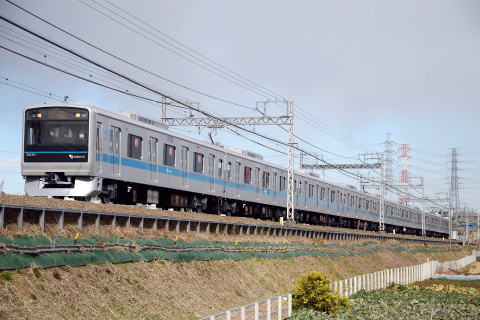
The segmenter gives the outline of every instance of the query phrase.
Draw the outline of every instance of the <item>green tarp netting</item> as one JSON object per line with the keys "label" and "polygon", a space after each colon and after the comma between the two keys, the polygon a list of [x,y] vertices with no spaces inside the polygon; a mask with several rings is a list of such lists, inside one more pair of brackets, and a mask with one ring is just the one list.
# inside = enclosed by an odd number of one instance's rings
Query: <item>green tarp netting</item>
{"label": "green tarp netting", "polygon": [[[380,244],[375,241],[365,242],[361,244],[344,245],[340,246],[335,244],[324,245],[312,242],[310,245],[290,243],[239,242],[195,241],[190,242],[165,238],[145,239],[130,239],[98,236],[90,238],[71,239],[63,237],[54,237],[30,236],[15,236],[11,239],[6,237],[0,237],[0,246],[14,248],[0,253],[0,270],[16,269],[34,266],[45,268],[63,266],[80,266],[91,264],[120,263],[159,260],[167,260],[183,262],[227,259],[238,260],[254,258],[273,259],[284,259],[303,256],[311,256],[323,258],[337,258],[371,254],[385,250],[396,252],[408,251],[412,253],[445,252],[457,252],[462,249],[458,247],[447,247],[401,246],[397,244]],[[19,248],[60,248],[64,246],[71,246],[83,248],[84,252],[73,252],[65,250],[64,252],[34,253],[13,252]],[[140,251],[140,245],[161,246],[163,248],[148,248]],[[121,245],[113,250],[105,250],[104,247],[111,244]],[[97,251],[88,251],[93,247],[101,249]]]}

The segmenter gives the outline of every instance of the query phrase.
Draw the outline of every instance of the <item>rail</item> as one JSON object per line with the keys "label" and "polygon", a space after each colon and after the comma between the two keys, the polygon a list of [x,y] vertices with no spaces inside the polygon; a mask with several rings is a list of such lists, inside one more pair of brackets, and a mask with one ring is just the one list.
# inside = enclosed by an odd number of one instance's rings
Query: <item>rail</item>
{"label": "rail", "polygon": [[[430,261],[423,264],[380,271],[330,283],[333,292],[342,296],[347,297],[361,290],[369,291],[385,288],[388,284],[393,283],[406,285],[432,278],[438,269],[453,267],[457,268],[461,268],[471,263],[475,262],[477,257],[480,257],[480,251],[473,251],[471,255],[458,260],[441,263],[437,261]],[[201,319],[202,320],[214,320],[219,318],[225,316],[226,320],[231,320],[233,314],[240,310],[240,317],[235,318],[243,320],[249,319],[256,320],[266,318],[270,320],[272,315],[277,315],[279,320],[284,319],[282,311],[286,311],[286,317],[291,316],[292,310],[292,294],[288,294],[248,305],[217,314]],[[279,301],[277,310],[273,311],[270,308],[272,301],[277,299]],[[261,315],[259,313],[259,305],[267,303],[267,307],[265,313]],[[287,307],[282,309],[280,299],[287,299]],[[255,317],[246,317],[247,311]],[[254,310],[247,310],[253,306]]]}
{"label": "rail", "polygon": [[0,204],[0,231],[4,231],[6,208],[15,211],[17,228],[22,230],[24,217],[27,213],[35,212],[38,216],[38,224],[43,232],[45,228],[46,214],[59,214],[58,221],[60,229],[64,229],[66,215],[74,216],[77,220],[78,229],[82,232],[84,226],[88,221],[87,216],[94,217],[96,231],[100,230],[101,222],[107,220],[114,229],[120,223],[120,219],[124,219],[126,228],[131,228],[133,220],[137,222],[137,226],[143,231],[148,221],[154,231],[162,227],[167,231],[184,232],[188,233],[195,232],[199,233],[203,232],[220,234],[259,235],[278,237],[296,236],[314,240],[319,239],[330,241],[374,240],[380,241],[395,240],[402,243],[418,243],[441,244],[447,243],[445,239],[408,238],[391,235],[372,234],[314,229],[276,225],[269,225],[194,219],[178,218],[166,216],[131,214],[117,212],[97,211],[74,209],[52,208],[17,205]]}

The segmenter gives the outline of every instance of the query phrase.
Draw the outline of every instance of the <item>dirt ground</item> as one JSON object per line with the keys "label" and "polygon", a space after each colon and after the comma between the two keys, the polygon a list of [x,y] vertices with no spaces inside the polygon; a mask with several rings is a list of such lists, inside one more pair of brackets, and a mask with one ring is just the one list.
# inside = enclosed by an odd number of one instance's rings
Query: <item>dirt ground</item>
{"label": "dirt ground", "polygon": [[480,261],[477,261],[473,263],[468,265],[461,269],[457,270],[447,270],[449,271],[444,274],[453,275],[480,275]]}
{"label": "dirt ground", "polygon": [[[461,282],[448,281],[436,280],[428,280],[424,281],[418,282],[414,284],[418,286],[429,287],[433,285],[433,284],[446,286],[451,285],[458,285],[458,286],[474,288],[480,291],[480,284],[469,283]],[[457,270],[449,270],[443,273],[449,275],[480,275],[480,260],[473,263],[464,267],[464,268]]]}
{"label": "dirt ground", "polygon": [[480,291],[480,284],[469,283],[459,282],[450,281],[432,280],[425,280],[427,281],[423,281],[415,283],[416,286],[429,287],[431,287],[433,284],[438,285],[448,286],[451,285],[458,285],[458,286],[474,288]]}
{"label": "dirt ground", "polygon": [[406,246],[413,251],[394,252],[386,250],[363,256],[332,258],[312,257],[308,256],[284,259],[246,259],[238,261],[228,260],[196,261],[181,263],[159,260],[149,262],[90,265],[82,267],[64,267],[44,269],[30,268],[2,272],[4,279],[0,278],[0,296],[2,300],[0,307],[0,319],[163,319],[170,320],[183,319],[194,320],[244,305],[292,292],[297,279],[312,270],[323,272],[331,278],[339,280],[384,269],[408,266],[429,260],[449,261],[459,259],[472,251],[469,247],[457,252],[418,252],[416,246]]}

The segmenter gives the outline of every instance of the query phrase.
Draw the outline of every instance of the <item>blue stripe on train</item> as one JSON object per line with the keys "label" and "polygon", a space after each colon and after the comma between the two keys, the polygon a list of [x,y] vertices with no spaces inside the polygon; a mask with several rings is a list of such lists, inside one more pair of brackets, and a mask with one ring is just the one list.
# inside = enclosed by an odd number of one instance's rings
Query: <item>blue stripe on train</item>
{"label": "blue stripe on train", "polygon": [[[216,185],[223,186],[225,180],[211,177],[199,173],[187,172],[170,167],[153,165],[139,160],[127,158],[122,158],[121,165],[128,167],[155,172],[166,174],[179,177],[183,177],[183,173],[187,175],[186,178],[207,183],[211,183],[213,178],[214,180]],[[275,195],[275,191],[269,189],[257,187],[252,185],[235,182],[226,180],[225,182],[227,188],[239,189],[241,190],[274,196]],[[102,160],[107,163],[119,165],[120,161],[119,157],[106,154],[102,154]],[[346,206],[343,206],[344,210],[371,215],[377,217],[379,216],[379,213],[367,211]],[[334,203],[329,203],[325,201],[319,200],[319,205],[324,206],[328,206],[331,208],[340,210],[342,206]],[[306,202],[312,204],[317,204],[317,200],[312,198],[307,198],[300,196],[297,202],[302,203]],[[287,198],[287,194],[284,192],[277,191],[275,196],[282,198]],[[385,215],[386,219],[391,218],[405,222],[408,220]],[[101,155],[97,152],[97,159],[98,161]],[[294,201],[297,201],[297,195],[294,196]]]}

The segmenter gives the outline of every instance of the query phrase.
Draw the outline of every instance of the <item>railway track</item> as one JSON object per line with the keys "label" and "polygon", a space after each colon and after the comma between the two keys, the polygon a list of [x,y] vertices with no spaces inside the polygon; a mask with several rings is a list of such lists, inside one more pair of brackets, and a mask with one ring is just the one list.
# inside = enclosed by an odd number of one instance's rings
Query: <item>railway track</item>
{"label": "railway track", "polygon": [[[299,227],[290,227],[274,224],[257,223],[258,220],[251,220],[247,222],[233,222],[217,220],[210,220],[216,216],[208,216],[209,219],[180,218],[168,216],[156,215],[82,209],[35,206],[20,204],[0,204],[0,231],[4,230],[6,224],[15,225],[18,230],[22,230],[26,218],[36,220],[41,230],[45,231],[46,221],[58,221],[58,227],[64,230],[66,218],[70,221],[74,219],[80,233],[89,224],[94,224],[97,231],[103,226],[107,225],[113,228],[120,226],[127,228],[136,227],[142,230],[149,228],[155,230],[160,230],[190,233],[201,233],[262,236],[273,237],[302,237],[313,240],[340,241],[373,240],[380,241],[395,240],[402,243],[414,243],[445,244],[446,240],[430,238],[409,238],[397,235],[367,233],[344,231],[322,230],[317,228]],[[48,215],[55,215],[58,219],[48,219]]]}

